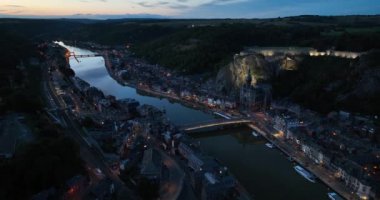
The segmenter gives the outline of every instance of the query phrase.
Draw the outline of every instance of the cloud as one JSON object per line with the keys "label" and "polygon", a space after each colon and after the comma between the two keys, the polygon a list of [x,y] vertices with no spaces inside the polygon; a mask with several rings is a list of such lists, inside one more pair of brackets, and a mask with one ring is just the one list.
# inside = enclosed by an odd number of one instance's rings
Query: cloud
{"label": "cloud", "polygon": [[24,8],[25,6],[20,5],[16,5],[10,4],[12,5],[5,5],[0,7],[16,8]]}
{"label": "cloud", "polygon": [[142,1],[144,2],[138,2],[137,4],[143,7],[151,8],[155,7],[164,6],[169,4],[169,2],[165,1],[152,2]]}
{"label": "cloud", "polygon": [[182,5],[176,4],[178,5],[170,5],[169,8],[176,9],[186,9],[190,8],[190,7],[186,5]]}
{"label": "cloud", "polygon": [[80,2],[86,3],[95,2],[106,2],[109,0],[80,0]]}
{"label": "cloud", "polygon": [[10,5],[4,5],[0,6],[0,14],[18,14],[23,13],[26,7],[24,6],[12,4],[8,4]]}
{"label": "cloud", "polygon": [[180,9],[185,9],[194,8],[207,5],[224,5],[238,3],[247,1],[249,0],[169,0],[165,1],[159,0],[148,0],[150,1],[144,0],[132,0],[132,2],[142,7],[147,8],[160,8],[177,9],[182,10]]}
{"label": "cloud", "polygon": [[224,5],[237,3],[244,2],[247,0],[214,0],[209,3],[206,4],[208,5]]}
{"label": "cloud", "polygon": [[99,14],[83,13],[79,13],[71,15],[18,15],[18,13],[3,13],[1,9],[0,12],[0,18],[18,18],[39,19],[60,19],[64,18],[69,19],[91,19],[96,20],[117,19],[165,19],[169,18],[168,16],[149,14],[143,14],[145,13],[137,14],[129,14],[111,15],[103,14],[105,15]]}

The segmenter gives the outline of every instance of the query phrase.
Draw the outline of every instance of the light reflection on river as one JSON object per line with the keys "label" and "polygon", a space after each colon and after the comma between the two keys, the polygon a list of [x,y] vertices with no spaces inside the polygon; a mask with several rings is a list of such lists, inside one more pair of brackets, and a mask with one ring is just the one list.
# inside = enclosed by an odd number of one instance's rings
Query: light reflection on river
{"label": "light reflection on river", "polygon": [[[162,99],[155,97],[144,96],[137,93],[135,88],[121,85],[110,76],[109,75],[106,69],[103,57],[93,57],[89,58],[78,58],[80,62],[78,63],[75,58],[70,58],[70,65],[78,77],[86,81],[92,86],[96,87],[101,90],[107,95],[114,95],[117,99],[128,98],[134,98],[142,104],[152,105],[160,109],[165,109],[168,117],[170,121],[177,125],[194,123],[197,122],[208,121],[214,118],[214,116],[195,109],[189,108],[178,103],[173,103],[164,98]],[[93,52],[69,46],[63,45],[68,49],[78,55],[83,55],[94,54]]]}
{"label": "light reflection on river", "polygon": [[262,138],[256,138],[251,135],[251,130],[247,128],[235,128],[233,129],[221,130],[213,132],[193,134],[192,136],[196,138],[200,143],[202,150],[206,153],[213,156],[225,164],[238,179],[243,186],[252,194],[256,200],[321,200],[328,199],[327,194],[327,187],[320,183],[312,183],[296,173],[293,167],[295,163],[290,162],[278,149],[270,149],[265,145],[266,141]]}
{"label": "light reflection on river", "polygon": [[[258,200],[319,200],[328,199],[326,194],[327,188],[321,183],[311,183],[296,173],[293,169],[293,163],[287,160],[285,156],[275,149],[269,149],[264,145],[266,141],[255,138],[250,134],[250,130],[245,128],[240,128],[193,135],[200,143],[203,150],[208,154],[217,158],[228,167],[231,171],[251,194]],[[73,58],[70,59],[70,66],[75,71],[76,75],[93,86],[98,88],[103,91],[106,95],[112,95],[119,99],[124,98],[132,98],[137,100],[141,103],[155,106],[161,109],[165,108],[168,118],[176,125],[186,124],[211,120],[214,116],[195,109],[189,108],[178,103],[173,103],[165,99],[154,97],[145,96],[138,94],[134,88],[121,85],[110,76],[107,71],[102,57],[93,57],[91,58],[81,58],[79,63]],[[93,52],[69,46],[64,46],[68,49],[78,55],[83,54],[94,54]]]}

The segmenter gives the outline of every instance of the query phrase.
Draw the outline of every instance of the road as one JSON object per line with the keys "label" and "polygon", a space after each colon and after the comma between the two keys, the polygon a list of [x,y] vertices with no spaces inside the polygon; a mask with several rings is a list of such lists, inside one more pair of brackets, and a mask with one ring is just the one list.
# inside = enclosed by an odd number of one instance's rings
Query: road
{"label": "road", "polygon": [[85,134],[78,123],[74,120],[75,118],[70,111],[67,111],[62,99],[56,94],[49,77],[48,70],[49,66],[45,65],[43,68],[43,82],[47,99],[49,104],[51,108],[56,109],[57,107],[57,113],[61,120],[63,124],[67,125],[69,136],[73,138],[80,146],[80,153],[81,157],[89,168],[94,169],[98,168],[104,173],[106,177],[111,179],[115,183],[115,187],[120,191],[128,195],[128,199],[138,199],[133,193],[130,189],[128,189],[119,177],[113,173],[107,165],[102,155],[96,148],[92,148],[91,146],[83,137]]}
{"label": "road", "polygon": [[176,162],[175,160],[170,157],[164,152],[160,149],[157,149],[161,155],[163,163],[169,170],[169,179],[161,186],[160,195],[161,199],[164,200],[169,200],[178,199],[179,196],[182,190],[185,174],[181,168]]}
{"label": "road", "polygon": [[168,168],[169,172],[169,176],[167,180],[164,180],[162,184],[160,186],[160,199],[163,200],[173,200],[178,199],[182,191],[185,178],[185,173],[181,167],[174,158],[169,155],[164,151],[162,150],[160,146],[163,143],[153,135],[149,133],[149,146],[151,146],[160,153],[161,158],[164,165]]}

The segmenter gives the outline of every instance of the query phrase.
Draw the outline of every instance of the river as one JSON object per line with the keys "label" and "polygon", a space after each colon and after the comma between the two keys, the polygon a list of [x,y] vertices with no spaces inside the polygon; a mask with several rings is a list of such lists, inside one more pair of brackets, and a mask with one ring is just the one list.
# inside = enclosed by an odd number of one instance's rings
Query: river
{"label": "river", "polygon": [[[294,164],[288,160],[281,152],[275,149],[270,149],[265,146],[265,140],[254,138],[250,133],[250,129],[246,128],[236,128],[226,130],[195,134],[195,139],[200,142],[202,149],[208,154],[215,157],[225,164],[238,179],[243,186],[254,196],[255,200],[319,200],[328,199],[326,194],[328,190],[326,186],[321,183],[311,183],[296,173],[293,168]],[[90,84],[100,89],[107,95],[112,95],[119,99],[124,98],[132,98],[137,100],[142,104],[149,104],[161,109],[165,109],[168,118],[176,125],[187,124],[197,122],[208,121],[215,118],[213,115],[170,101],[164,98],[145,96],[137,92],[134,88],[121,85],[110,76],[105,67],[104,59],[101,57],[92,57],[90,58],[81,58],[79,63],[74,58],[70,58],[70,66],[75,71],[76,75]],[[78,55],[83,54],[95,54],[90,51],[65,45],[61,42],[60,44]]]}

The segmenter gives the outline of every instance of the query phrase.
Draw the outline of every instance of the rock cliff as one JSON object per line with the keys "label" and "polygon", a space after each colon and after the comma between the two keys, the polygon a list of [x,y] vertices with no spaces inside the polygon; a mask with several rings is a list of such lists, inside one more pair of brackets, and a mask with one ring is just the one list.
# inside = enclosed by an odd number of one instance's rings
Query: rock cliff
{"label": "rock cliff", "polygon": [[251,54],[247,55],[235,55],[234,60],[229,64],[224,67],[219,71],[217,75],[216,80],[218,86],[218,90],[225,92],[235,90],[239,88],[246,82],[248,75],[251,75],[251,85],[256,85],[257,83],[269,81],[274,76],[277,67],[271,63],[266,60],[264,56],[257,54]]}

